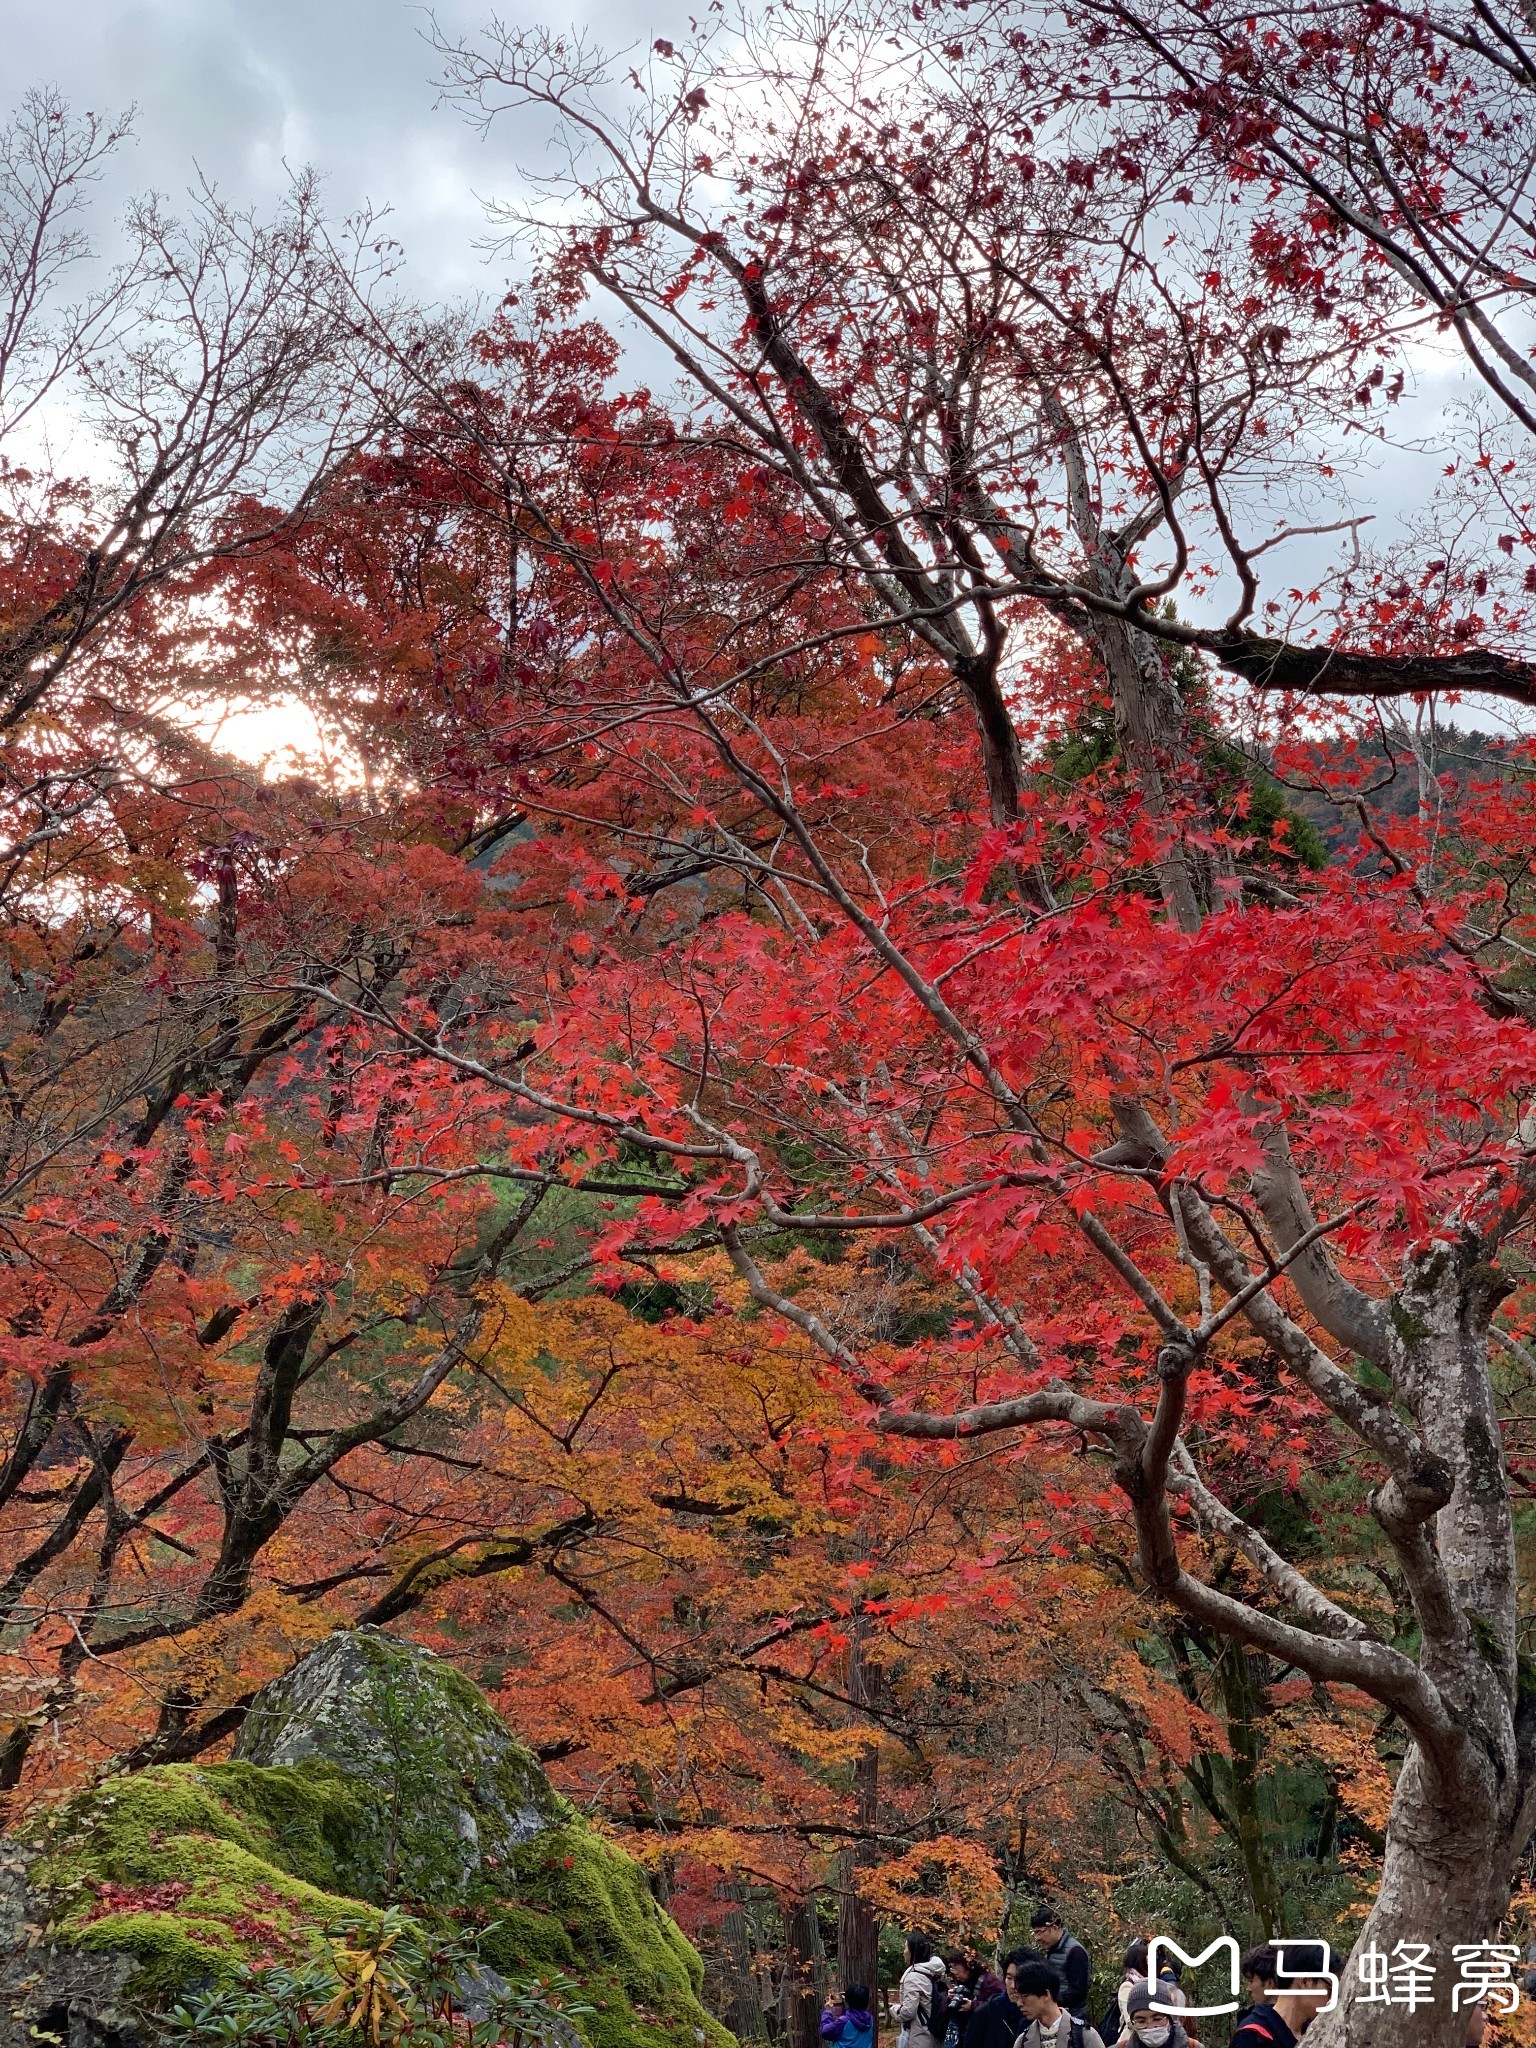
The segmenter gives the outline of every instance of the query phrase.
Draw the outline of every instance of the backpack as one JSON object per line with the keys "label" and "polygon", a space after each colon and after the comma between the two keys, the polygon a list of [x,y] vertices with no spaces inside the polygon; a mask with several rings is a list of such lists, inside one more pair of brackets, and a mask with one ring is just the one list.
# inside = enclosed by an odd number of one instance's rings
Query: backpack
{"label": "backpack", "polygon": [[949,2006],[949,1986],[942,1977],[936,1977],[932,1981],[926,2014],[919,2009],[924,2024],[932,2039],[942,2044],[946,2044],[950,2027],[955,2022]]}

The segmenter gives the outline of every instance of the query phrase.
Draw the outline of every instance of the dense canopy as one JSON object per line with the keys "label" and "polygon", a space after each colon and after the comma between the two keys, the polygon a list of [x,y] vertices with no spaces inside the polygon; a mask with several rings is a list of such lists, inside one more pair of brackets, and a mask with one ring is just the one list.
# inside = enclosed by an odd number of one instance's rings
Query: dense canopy
{"label": "dense canopy", "polygon": [[[1536,1822],[1528,1497],[1532,1484],[1536,757],[1518,722],[1533,700],[1532,44],[1519,9],[1289,5],[1259,17],[1156,0],[856,5],[710,23],[612,64],[565,32],[502,29],[439,51],[448,91],[477,119],[535,109],[567,168],[505,226],[515,287],[493,308],[420,308],[374,223],[327,224],[309,183],[270,221],[202,195],[134,211],[118,269],[86,266],[84,200],[119,131],[34,93],[0,151],[0,903],[0,1790],[18,1816],[101,1771],[220,1755],[257,1689],[340,1623],[384,1624],[460,1659],[578,1801],[624,1834],[711,1958],[716,2005],[741,2035],[811,2039],[825,1949],[873,1975],[877,1921],[913,1920],[987,1948],[1049,1892],[1111,1943],[1149,1927],[1448,1944],[1499,1937]],[[1444,2042],[1449,2010],[1373,2008],[1355,1976],[1308,2041]],[[221,719],[253,705],[305,720],[311,757],[252,763],[224,745]],[[40,464],[28,422],[67,402],[91,459]],[[1372,451],[1402,448],[1423,493],[1408,507],[1370,500]],[[1460,394],[1436,420],[1417,401],[1435,378]]]}

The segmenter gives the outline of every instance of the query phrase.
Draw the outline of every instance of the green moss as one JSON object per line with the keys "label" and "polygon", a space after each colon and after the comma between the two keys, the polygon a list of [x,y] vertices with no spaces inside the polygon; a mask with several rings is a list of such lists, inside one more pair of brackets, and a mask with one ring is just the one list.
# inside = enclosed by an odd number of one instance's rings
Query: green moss
{"label": "green moss", "polygon": [[517,1906],[488,1934],[482,1949],[489,1963],[506,1974],[536,1966],[578,1971],[595,2012],[582,2023],[595,2048],[665,2048],[690,2035],[727,2048],[733,2037],[701,2008],[702,1966],[696,1951],[655,1901],[641,1866],[579,1819],[528,1843],[517,1855]]}
{"label": "green moss", "polygon": [[359,1792],[335,1766],[317,1760],[298,1767],[263,1767],[236,1760],[206,1768],[200,1774],[204,1784],[235,1814],[245,1814],[265,1828],[279,1852],[284,1867],[295,1876],[326,1892],[346,1892],[345,1871],[359,1830],[366,1825],[366,1806]]}
{"label": "green moss", "polygon": [[[157,2007],[203,1983],[233,1983],[241,1968],[300,1960],[324,1927],[358,1908],[360,1878],[377,1877],[387,1858],[388,1813],[380,1810],[376,1791],[324,1758],[292,1765],[163,1766],[107,1782],[66,1802],[32,1834],[42,1853],[31,1875],[51,1904],[51,1933],[65,1948],[132,1955],[139,1967],[128,1989],[135,2002]],[[594,2011],[580,2023],[593,2048],[731,2048],[731,2037],[701,2005],[702,1968],[696,1951],[654,1900],[641,1866],[598,1834],[547,1784],[530,1756],[516,1746],[502,1758],[481,1758],[480,1791],[513,1808],[530,1797],[529,1771],[538,1776],[540,1804],[552,1823],[462,1890],[445,1887],[463,1876],[455,1843],[445,1848],[443,1906],[474,1905],[494,1922],[481,1949],[486,1961],[509,1976],[560,1971],[577,1979]],[[467,1679],[443,1665],[433,1680],[473,1726],[491,1709]]]}
{"label": "green moss", "polygon": [[140,1965],[131,1987],[135,1998],[160,2001],[201,1980],[227,1981],[257,1955],[286,1960],[302,1955],[319,1928],[355,1903],[310,1880],[333,1867],[333,1843],[358,1819],[358,1801],[334,1774],[285,1770],[252,1773],[250,1766],[164,1766],[113,1781],[68,1800],[33,1837],[43,1850],[32,1880],[51,1899],[53,1935],[66,1947],[130,1954]]}
{"label": "green moss", "polygon": [[1464,1610],[1477,1652],[1483,1660],[1497,1671],[1503,1665],[1503,1642],[1495,1625],[1486,1617],[1475,1610],[1469,1608]]}
{"label": "green moss", "polygon": [[70,1945],[82,1951],[132,1955],[140,1967],[131,1982],[133,1995],[137,2000],[170,2001],[191,1986],[210,1977],[219,1982],[234,1982],[238,1965],[230,1958],[219,1922],[171,1913],[127,1912],[111,1915],[82,1931]]}
{"label": "green moss", "polygon": [[322,1764],[343,1775],[363,1804],[364,1821],[336,1843],[329,1882],[354,1896],[378,1903],[409,1901],[441,1906],[497,1897],[516,1842],[570,1817],[571,1810],[554,1791],[531,1752],[518,1742],[482,1693],[450,1663],[374,1628],[362,1628],[335,1636],[266,1692],[250,1714],[240,1740],[240,1761],[247,1767],[295,1766],[308,1770]]}

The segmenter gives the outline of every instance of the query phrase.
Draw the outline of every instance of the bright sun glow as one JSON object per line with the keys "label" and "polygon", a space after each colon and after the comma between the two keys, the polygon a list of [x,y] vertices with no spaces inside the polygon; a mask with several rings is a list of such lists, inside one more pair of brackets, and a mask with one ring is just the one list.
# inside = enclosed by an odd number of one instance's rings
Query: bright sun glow
{"label": "bright sun glow", "polygon": [[322,727],[312,708],[295,694],[257,705],[239,697],[229,700],[215,712],[192,722],[191,729],[205,744],[259,768],[267,781],[302,771],[320,775],[327,782],[354,785],[362,781],[361,765],[351,745],[338,735]]}

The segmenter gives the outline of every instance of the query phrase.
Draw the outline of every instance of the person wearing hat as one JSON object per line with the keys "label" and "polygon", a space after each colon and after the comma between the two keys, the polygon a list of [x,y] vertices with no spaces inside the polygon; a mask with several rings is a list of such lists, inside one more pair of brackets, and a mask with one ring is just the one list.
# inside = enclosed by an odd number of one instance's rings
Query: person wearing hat
{"label": "person wearing hat", "polygon": [[1192,2048],[1191,2039],[1181,2022],[1168,2014],[1154,2011],[1151,2004],[1156,1997],[1163,2005],[1171,2002],[1166,1995],[1168,1986],[1160,1982],[1155,1986],[1144,1978],[1130,1986],[1126,2001],[1126,2031],[1121,2035],[1119,2048]]}

